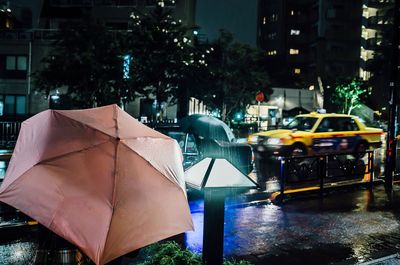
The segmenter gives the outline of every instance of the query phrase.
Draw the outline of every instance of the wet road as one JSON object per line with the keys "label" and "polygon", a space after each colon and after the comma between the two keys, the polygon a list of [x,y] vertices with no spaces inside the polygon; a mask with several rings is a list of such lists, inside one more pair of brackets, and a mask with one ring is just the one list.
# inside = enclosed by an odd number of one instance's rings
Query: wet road
{"label": "wet road", "polygon": [[[257,264],[355,264],[378,258],[382,256],[400,252],[400,187],[395,186],[394,191],[389,195],[384,192],[383,185],[377,185],[372,192],[362,187],[333,191],[322,199],[315,197],[292,197],[282,205],[277,205],[267,202],[246,202],[232,198],[226,201],[224,253],[226,258],[237,258],[247,260]],[[0,265],[29,264],[34,258],[35,252],[38,248],[38,238],[36,233],[23,232],[18,234],[12,233],[5,237],[4,233],[0,235]],[[195,225],[195,231],[186,233],[185,238],[187,246],[192,250],[201,253],[202,245],[203,203],[201,198],[197,197],[190,200],[192,215]]]}
{"label": "wet road", "polygon": [[[267,203],[236,205],[234,200],[227,201],[226,206],[224,254],[226,258],[237,257],[251,261],[255,264],[356,264],[400,251],[400,189],[395,187],[394,192],[388,196],[380,185],[371,192],[367,189],[358,188],[350,190],[342,190],[331,193],[323,199],[313,198],[293,198],[281,206]],[[192,214],[195,224],[196,231],[186,233],[187,246],[194,251],[201,252],[203,210],[201,200],[191,202]]]}

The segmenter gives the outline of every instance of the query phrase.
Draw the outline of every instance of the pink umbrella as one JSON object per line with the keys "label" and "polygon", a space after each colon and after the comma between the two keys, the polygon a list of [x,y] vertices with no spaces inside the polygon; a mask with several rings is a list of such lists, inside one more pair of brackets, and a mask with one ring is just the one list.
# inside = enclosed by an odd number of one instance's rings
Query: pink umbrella
{"label": "pink umbrella", "polygon": [[74,244],[97,264],[104,264],[120,256],[155,242],[189,230],[194,230],[186,196],[181,149],[176,141],[142,124],[115,105],[97,108],[71,111],[49,110],[42,112],[23,122],[16,146],[0,190],[0,200],[18,209],[62,237]]}

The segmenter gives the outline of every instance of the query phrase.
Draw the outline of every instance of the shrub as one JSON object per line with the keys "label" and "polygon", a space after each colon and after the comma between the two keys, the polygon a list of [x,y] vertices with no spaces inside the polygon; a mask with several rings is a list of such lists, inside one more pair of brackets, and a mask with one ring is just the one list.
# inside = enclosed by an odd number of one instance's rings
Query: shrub
{"label": "shrub", "polygon": [[[194,253],[187,249],[182,247],[175,242],[172,241],[168,241],[164,243],[157,243],[142,249],[142,254],[144,257],[144,261],[137,265],[202,265],[202,260],[201,255]],[[227,265],[251,265],[251,262],[243,261],[227,260],[222,264]]]}

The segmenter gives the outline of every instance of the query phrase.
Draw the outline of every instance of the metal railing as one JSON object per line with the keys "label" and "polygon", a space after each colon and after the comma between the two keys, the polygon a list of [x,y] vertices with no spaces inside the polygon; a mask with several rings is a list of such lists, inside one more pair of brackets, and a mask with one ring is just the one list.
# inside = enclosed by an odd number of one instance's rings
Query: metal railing
{"label": "metal railing", "polygon": [[342,185],[348,185],[358,183],[366,183],[372,188],[374,180],[374,150],[369,150],[363,153],[336,153],[322,154],[311,156],[283,157],[278,157],[279,169],[279,191],[282,199],[289,190],[319,190],[321,196],[327,187]]}
{"label": "metal railing", "polygon": [[0,124],[0,149],[13,149],[17,140],[18,136],[21,126],[22,121],[1,121]]}

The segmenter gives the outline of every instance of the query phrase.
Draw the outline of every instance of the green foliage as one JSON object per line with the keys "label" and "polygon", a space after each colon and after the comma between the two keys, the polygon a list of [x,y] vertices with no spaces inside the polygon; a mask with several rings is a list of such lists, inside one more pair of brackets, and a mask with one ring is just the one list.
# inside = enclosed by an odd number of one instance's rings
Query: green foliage
{"label": "green foliage", "polygon": [[[202,260],[201,255],[192,252],[179,246],[176,242],[170,241],[162,243],[156,243],[149,246],[141,250],[144,254],[144,261],[138,265],[202,265]],[[252,264],[246,261],[225,260],[223,264],[226,265],[250,265]]]}
{"label": "green foliage", "polygon": [[191,252],[186,249],[182,249],[177,243],[170,241],[172,242],[161,243],[157,243],[152,245],[146,249],[147,253],[146,261],[145,261],[140,265],[183,265],[187,264],[200,265],[202,264],[201,256]]}
{"label": "green foliage", "polygon": [[123,76],[123,55],[122,44],[123,36],[116,32],[110,32],[104,25],[96,23],[89,19],[83,20],[77,24],[70,24],[62,28],[55,36],[56,41],[54,42],[50,51],[42,60],[44,67],[33,74],[35,89],[47,95],[54,89],[67,88],[67,93],[72,99],[74,107],[89,107],[105,105],[113,103],[119,104],[123,99],[126,102],[132,101],[135,95],[135,91],[129,88],[126,80]]}
{"label": "green foliage", "polygon": [[158,103],[166,102],[173,96],[173,104],[177,98],[185,92],[182,87],[189,76],[195,76],[194,72],[201,68],[205,68],[205,60],[191,43],[190,39],[187,35],[188,29],[183,26],[180,20],[175,20],[172,16],[171,10],[159,4],[148,13],[142,13],[135,11],[131,16],[132,20],[127,40],[127,46],[132,57],[132,62],[130,70],[131,76],[130,82],[134,82],[134,86],[138,86],[144,88],[147,96],[151,95],[156,97]]}
{"label": "green foliage", "polygon": [[[252,103],[257,92],[261,90],[268,96],[273,92],[267,88],[269,79],[262,62],[264,58],[261,51],[244,44],[234,42],[232,34],[222,30],[218,40],[211,44],[194,46],[191,42],[190,30],[184,27],[180,21],[173,18],[170,9],[158,4],[147,13],[136,11],[131,14],[131,20],[128,31],[111,31],[101,24],[93,22],[90,18],[78,24],[71,24],[62,29],[56,36],[56,40],[48,54],[43,60],[43,68],[33,74],[34,85],[35,89],[47,95],[56,89],[64,88],[72,99],[74,107],[88,107],[133,101],[136,96],[145,96],[152,99],[156,98],[158,111],[161,111],[161,102],[178,103],[178,111],[187,116],[187,103],[190,97],[196,97],[212,108],[219,109],[225,121],[230,120],[236,111],[244,112],[247,106]],[[126,55],[130,59],[128,79],[124,72],[123,59]]]}
{"label": "green foliage", "polygon": [[358,79],[354,79],[349,82],[342,84],[336,86],[334,96],[334,101],[340,108],[342,113],[350,114],[355,109],[361,106],[360,96],[366,92],[366,89],[362,88],[362,84]]}
{"label": "green foliage", "polygon": [[263,91],[266,96],[272,94],[272,90],[266,86],[269,84],[269,77],[262,61],[264,57],[261,51],[246,44],[242,44],[234,41],[232,34],[221,29],[219,39],[212,44],[215,50],[213,58],[210,62],[210,67],[213,74],[214,82],[214,86],[204,93],[203,99],[207,105],[220,109],[222,114],[222,119],[226,121],[231,119],[236,111],[240,111],[244,112],[247,106],[255,101],[256,92]]}

